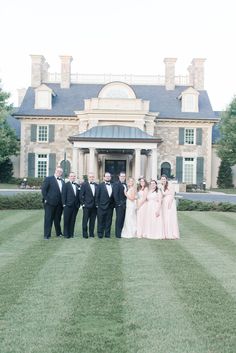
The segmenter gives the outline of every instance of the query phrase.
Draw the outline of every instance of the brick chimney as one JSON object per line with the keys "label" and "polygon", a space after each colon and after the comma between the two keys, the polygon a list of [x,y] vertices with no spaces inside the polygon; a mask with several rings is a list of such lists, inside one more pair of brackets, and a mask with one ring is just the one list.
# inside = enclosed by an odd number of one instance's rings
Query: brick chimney
{"label": "brick chimney", "polygon": [[46,61],[45,61],[42,66],[42,82],[48,82],[49,77],[48,76],[48,70],[50,66]]}
{"label": "brick chimney", "polygon": [[204,63],[206,59],[202,58],[195,58],[192,60],[192,64],[193,78],[192,76],[193,82],[193,87],[197,90],[203,90],[204,88]]}
{"label": "brick chimney", "polygon": [[177,58],[166,58],[164,59],[165,67],[165,84],[166,90],[174,90],[175,88],[175,64],[177,60]]}
{"label": "brick chimney", "polygon": [[45,63],[45,59],[44,56],[40,55],[30,55],[31,57],[31,86],[33,87],[37,87],[42,83],[43,69],[43,64]]}
{"label": "brick chimney", "polygon": [[61,62],[61,88],[70,88],[71,78],[71,63],[73,59],[72,56],[60,56]]}

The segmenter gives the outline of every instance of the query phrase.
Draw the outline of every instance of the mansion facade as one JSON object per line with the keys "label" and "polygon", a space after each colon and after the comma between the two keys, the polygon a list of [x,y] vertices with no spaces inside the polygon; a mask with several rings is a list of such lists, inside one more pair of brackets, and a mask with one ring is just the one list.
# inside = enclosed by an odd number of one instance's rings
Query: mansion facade
{"label": "mansion facade", "polygon": [[61,74],[52,74],[48,72],[49,66],[42,55],[32,55],[31,85],[26,92],[21,92],[21,103],[14,115],[21,123],[21,147],[19,173],[20,177],[42,177],[52,174],[57,165],[63,166],[68,171],[74,171],[80,180],[89,172],[94,172],[97,180],[102,180],[103,173],[108,170],[115,178],[121,170],[137,179],[142,175],[149,180],[158,178],[163,173],[178,180],[179,183],[200,184],[204,181],[207,187],[216,186],[216,168],[215,155],[212,145],[212,129],[218,118],[212,109],[208,95],[204,87],[204,59],[195,58],[189,67],[187,76],[175,76],[175,58],[164,58],[165,76],[135,76],[81,75],[71,74],[71,56],[61,56]]}

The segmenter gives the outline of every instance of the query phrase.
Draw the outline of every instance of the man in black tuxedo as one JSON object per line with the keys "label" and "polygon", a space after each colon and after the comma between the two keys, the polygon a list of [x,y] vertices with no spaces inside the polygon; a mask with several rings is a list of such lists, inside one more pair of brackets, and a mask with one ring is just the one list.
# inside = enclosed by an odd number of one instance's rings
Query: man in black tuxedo
{"label": "man in black tuxedo", "polygon": [[75,173],[71,172],[69,175],[69,181],[63,185],[62,190],[62,202],[64,210],[64,237],[67,238],[73,238],[74,236],[74,230],[76,219],[77,214],[80,206],[80,198],[79,200],[80,189],[79,185],[75,182],[76,178],[76,177]]}
{"label": "man in black tuxedo", "polygon": [[125,182],[125,178],[126,178],[125,172],[120,172],[119,177],[119,181],[115,182],[113,188],[113,194],[115,203],[116,213],[115,234],[117,238],[121,238],[121,233],[124,223],[126,208],[126,197],[124,191],[127,191],[127,186]]}
{"label": "man in black tuxedo", "polygon": [[97,209],[95,199],[97,190],[97,186],[98,186],[94,181],[95,178],[93,173],[89,173],[88,176],[88,181],[83,183],[81,186],[80,195],[80,202],[83,208],[82,229],[83,236],[84,238],[88,238],[88,223],[89,225],[89,235],[90,237],[94,237],[94,230],[96,217],[97,213]]}
{"label": "man in black tuxedo", "polygon": [[96,196],[97,214],[97,233],[99,238],[103,238],[105,232],[105,238],[110,238],[110,234],[111,230],[112,220],[114,205],[114,201],[112,188],[111,181],[111,177],[110,173],[106,172],[104,175],[104,181],[98,185],[97,190]]}
{"label": "man in black tuxedo", "polygon": [[63,210],[61,195],[61,193],[64,182],[61,176],[63,172],[62,168],[57,167],[54,175],[45,178],[42,187],[42,193],[45,213],[44,222],[44,239],[50,239],[51,235],[51,231],[53,222],[55,227],[56,232],[56,236],[58,237],[62,236],[61,225],[61,218]]}

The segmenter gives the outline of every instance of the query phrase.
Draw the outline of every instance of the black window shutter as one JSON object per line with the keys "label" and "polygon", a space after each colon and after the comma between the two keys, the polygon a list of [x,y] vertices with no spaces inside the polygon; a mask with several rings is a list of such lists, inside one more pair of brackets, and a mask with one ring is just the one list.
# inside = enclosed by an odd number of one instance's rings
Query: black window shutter
{"label": "black window shutter", "polygon": [[54,153],[50,153],[49,156],[49,175],[53,175],[55,171],[56,165],[56,154]]}
{"label": "black window shutter", "polygon": [[184,145],[184,139],[185,129],[183,128],[179,128],[179,145]]}
{"label": "black window shutter", "polygon": [[33,153],[28,153],[28,177],[35,177],[35,154]]}
{"label": "black window shutter", "polygon": [[179,183],[181,183],[183,179],[183,157],[176,157],[176,179],[177,179]]}
{"label": "black window shutter", "polygon": [[202,145],[202,128],[197,128],[196,131],[196,144],[198,145]]}
{"label": "black window shutter", "polygon": [[55,133],[55,125],[49,125],[49,140],[48,138],[49,142],[54,142],[55,137],[54,139]]}
{"label": "black window shutter", "polygon": [[203,182],[204,172],[204,157],[197,157],[197,176],[196,174],[197,185],[201,184]]}
{"label": "black window shutter", "polygon": [[31,142],[36,142],[37,140],[37,125],[35,124],[31,124]]}

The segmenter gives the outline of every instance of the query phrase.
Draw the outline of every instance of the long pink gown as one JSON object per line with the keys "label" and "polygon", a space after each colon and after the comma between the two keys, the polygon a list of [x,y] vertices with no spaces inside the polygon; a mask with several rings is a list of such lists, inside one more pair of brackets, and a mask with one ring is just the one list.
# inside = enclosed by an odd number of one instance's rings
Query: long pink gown
{"label": "long pink gown", "polygon": [[147,202],[146,198],[147,192],[147,188],[143,189],[145,190],[140,190],[138,191],[138,195],[137,206],[138,204],[137,213],[137,236],[138,238],[142,238],[144,235],[145,223],[147,215]]}
{"label": "long pink gown", "polygon": [[178,224],[177,213],[176,202],[174,196],[174,190],[172,186],[168,185],[167,191],[163,191],[162,212],[163,216],[164,232],[164,238],[167,239],[179,239],[179,228]]}
{"label": "long pink gown", "polygon": [[[147,200],[146,219],[144,223],[144,238],[153,239],[164,239],[163,228],[162,211],[161,209],[162,195],[160,191],[156,192],[149,191],[147,195]],[[156,213],[159,210],[160,214],[157,218]]]}

